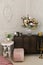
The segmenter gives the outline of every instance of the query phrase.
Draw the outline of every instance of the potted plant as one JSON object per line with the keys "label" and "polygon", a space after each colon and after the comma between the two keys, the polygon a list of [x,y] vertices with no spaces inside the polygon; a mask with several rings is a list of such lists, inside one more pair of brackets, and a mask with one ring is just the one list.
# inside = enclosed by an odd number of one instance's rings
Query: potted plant
{"label": "potted plant", "polygon": [[9,33],[9,35],[8,33],[6,37],[8,41],[11,40],[12,36],[12,34]]}

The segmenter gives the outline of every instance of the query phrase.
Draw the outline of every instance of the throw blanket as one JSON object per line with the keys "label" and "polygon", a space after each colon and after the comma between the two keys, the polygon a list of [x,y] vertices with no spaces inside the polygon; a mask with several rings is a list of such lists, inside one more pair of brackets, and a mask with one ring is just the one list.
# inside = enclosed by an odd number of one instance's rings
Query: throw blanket
{"label": "throw blanket", "polygon": [[13,65],[9,60],[2,56],[0,56],[0,65]]}

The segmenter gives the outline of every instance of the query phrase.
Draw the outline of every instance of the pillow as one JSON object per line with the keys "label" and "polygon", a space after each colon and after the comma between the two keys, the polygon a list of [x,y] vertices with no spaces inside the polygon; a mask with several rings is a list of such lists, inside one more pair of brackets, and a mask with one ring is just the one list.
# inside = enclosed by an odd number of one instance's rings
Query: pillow
{"label": "pillow", "polygon": [[13,65],[8,59],[2,56],[0,56],[0,65]]}

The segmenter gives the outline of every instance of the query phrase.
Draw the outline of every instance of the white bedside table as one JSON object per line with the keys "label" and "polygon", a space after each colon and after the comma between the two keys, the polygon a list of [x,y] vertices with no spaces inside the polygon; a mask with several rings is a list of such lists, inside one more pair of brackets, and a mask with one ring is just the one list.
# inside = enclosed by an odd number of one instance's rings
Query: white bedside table
{"label": "white bedside table", "polygon": [[13,41],[2,41],[1,44],[3,47],[3,56],[7,56],[8,55],[10,59],[11,55],[11,45],[15,44],[14,43]]}

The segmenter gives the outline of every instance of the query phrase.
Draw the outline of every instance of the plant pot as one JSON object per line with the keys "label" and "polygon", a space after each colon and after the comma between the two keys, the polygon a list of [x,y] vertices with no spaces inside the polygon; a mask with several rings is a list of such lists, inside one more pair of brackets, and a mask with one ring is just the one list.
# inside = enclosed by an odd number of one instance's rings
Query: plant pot
{"label": "plant pot", "polygon": [[10,38],[7,38],[7,41],[10,41]]}

